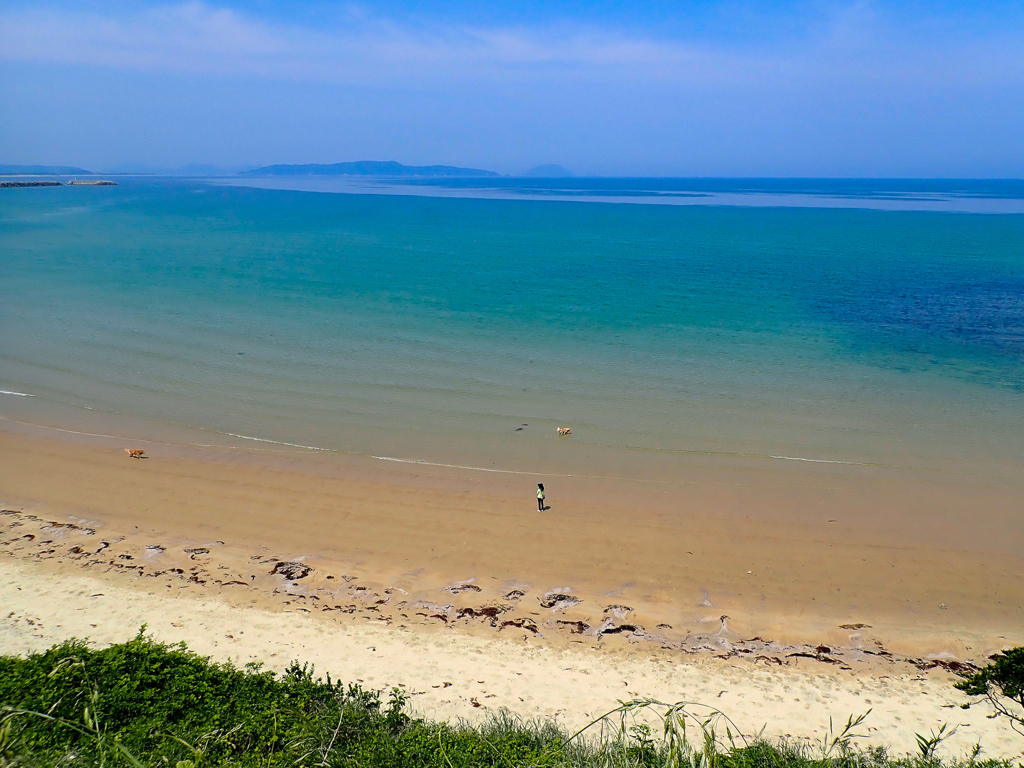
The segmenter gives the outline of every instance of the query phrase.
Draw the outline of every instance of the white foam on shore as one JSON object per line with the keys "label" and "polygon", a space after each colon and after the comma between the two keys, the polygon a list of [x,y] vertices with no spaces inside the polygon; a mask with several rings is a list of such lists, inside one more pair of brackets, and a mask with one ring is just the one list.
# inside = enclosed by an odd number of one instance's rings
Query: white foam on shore
{"label": "white foam on shore", "polygon": [[430,466],[496,473],[550,477],[571,477],[575,475],[559,473],[559,474],[505,469],[476,467],[477,466],[452,464],[436,462],[431,462],[421,459],[406,459],[384,456],[373,456],[369,457],[381,461]]}
{"label": "white foam on shore", "polygon": [[862,466],[871,466],[863,462],[856,462],[837,460],[830,460],[798,457],[794,457],[779,455],[770,455],[769,458],[781,460],[831,464],[838,464]]}
{"label": "white foam on shore", "polygon": [[25,397],[35,397],[35,395],[11,390],[0,389],[0,394],[4,394],[9,395]]}
{"label": "white foam on shore", "polygon": [[[554,477],[604,477],[602,476],[578,475],[562,473],[548,473],[506,469],[477,467],[478,466],[432,462],[422,459],[406,459],[394,457],[373,455],[371,458],[382,461],[469,470],[475,471],[508,474]],[[720,452],[705,452],[718,455],[806,462],[829,464],[837,464],[859,466],[878,466],[878,465],[861,462],[819,459],[778,455],[744,454],[739,453],[731,454]],[[682,453],[706,453],[698,451],[678,451]],[[626,479],[609,477],[608,479]]]}
{"label": "white foam on shore", "polygon": [[[103,433],[96,433],[62,428],[14,419],[6,417],[0,416],[0,421],[8,421],[39,429],[47,430],[69,434],[114,439],[129,442],[134,442],[161,445],[179,445],[179,443],[170,443],[135,437],[130,438],[118,435],[114,435]],[[209,444],[185,444],[197,447],[217,447]]]}
{"label": "white foam on shore", "polygon": [[307,445],[269,439],[226,432],[225,434],[230,436],[252,441],[268,443],[317,451],[338,452],[333,449]]}
{"label": "white foam on shore", "polygon": [[740,458],[770,460],[779,460],[857,466],[890,466],[898,468],[925,469],[921,467],[907,467],[899,465],[891,465],[875,462],[836,460],[747,452],[712,450],[688,449],[645,447],[632,445],[615,445],[601,444],[602,447],[673,454],[683,454],[732,458]]}

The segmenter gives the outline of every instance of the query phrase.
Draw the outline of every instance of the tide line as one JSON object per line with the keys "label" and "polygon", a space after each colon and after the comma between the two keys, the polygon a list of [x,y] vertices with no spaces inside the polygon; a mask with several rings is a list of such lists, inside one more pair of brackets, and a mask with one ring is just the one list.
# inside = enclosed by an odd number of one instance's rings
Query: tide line
{"label": "tide line", "polygon": [[646,447],[631,445],[601,443],[600,447],[644,452],[737,458],[749,458],[767,460],[778,460],[871,467],[886,467],[902,469],[918,469],[932,471],[924,467],[903,466],[874,462],[864,462],[841,460],[835,460],[746,452],[735,452],[716,450]]}
{"label": "tide line", "polygon": [[183,445],[187,445],[193,447],[209,447],[214,448],[219,446],[211,444],[187,443],[175,443],[156,441],[151,439],[134,437],[130,438],[119,435],[114,435],[103,433],[96,433],[62,428],[20,420],[0,416],[0,421],[9,421],[31,427],[70,434],[106,438],[133,442],[172,446]]}
{"label": "tide line", "polygon": [[877,466],[874,464],[870,464],[862,462],[856,462],[837,460],[830,460],[798,457],[794,457],[779,455],[769,455],[769,458],[781,460],[831,464],[837,464],[861,466]]}
{"label": "tide line", "polygon": [[[444,468],[452,468],[483,472],[548,477],[573,477],[576,475],[524,471],[516,470],[478,467],[470,465],[462,465],[427,461],[422,459],[405,459],[393,457],[372,455],[369,457],[377,460],[408,464],[416,464],[426,466],[432,466]],[[602,476],[583,476],[587,477],[604,477]],[[608,478],[612,479],[624,479],[622,478]]]}
{"label": "tide line", "polygon": [[[500,474],[533,476],[538,477],[573,477],[585,479],[626,480],[664,484],[677,484],[671,481],[653,480],[605,475],[540,472],[468,465],[367,454],[341,449],[288,442],[234,433],[192,425],[179,425],[194,429],[251,441],[305,450],[369,458],[379,461]],[[641,448],[637,446],[620,445],[616,446],[604,445],[621,449],[695,455],[700,455],[841,465],[906,469],[934,472],[938,470],[926,467],[893,465],[882,463],[860,462],[780,455],[687,449]],[[208,448],[231,448],[226,445],[182,442],[168,442],[143,438],[80,431],[39,424],[0,416],[0,421],[7,421],[58,432],[160,445]],[[977,475],[973,473],[958,472],[954,474]]]}
{"label": "tide line", "polygon": [[[249,441],[313,451],[358,456],[383,461],[502,474],[550,477],[608,477],[601,475],[577,475],[562,473],[549,473],[482,467],[404,458],[371,455],[341,449],[295,443],[223,431],[209,427],[171,422],[177,426],[215,434],[219,434]],[[868,467],[881,467],[927,471],[938,471],[927,467],[905,466],[876,462],[864,462],[770,454],[678,448],[643,447],[632,445],[597,443],[601,447],[646,452],[743,458]],[[140,438],[126,438],[121,436],[82,432],[41,425],[0,417],[0,420],[9,420],[28,425],[73,434],[169,445],[189,445],[195,447],[227,447],[212,444],[194,443],[170,443]],[[31,398],[36,395],[10,390],[0,389],[0,393]],[[121,413],[117,411],[106,411],[112,413]]]}
{"label": "tide line", "polygon": [[223,432],[223,434],[238,438],[252,441],[268,443],[325,452],[340,452],[335,449],[293,443],[233,433],[227,432]]}

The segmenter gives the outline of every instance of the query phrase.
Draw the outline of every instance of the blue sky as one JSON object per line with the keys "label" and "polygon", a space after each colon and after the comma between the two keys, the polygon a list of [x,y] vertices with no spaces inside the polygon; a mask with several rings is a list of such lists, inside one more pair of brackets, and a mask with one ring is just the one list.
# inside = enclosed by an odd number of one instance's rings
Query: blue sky
{"label": "blue sky", "polygon": [[247,167],[267,163],[394,159],[408,164],[449,163],[515,173],[540,163],[558,162],[581,174],[636,175],[1022,177],[1024,168],[1024,2],[687,2],[390,1],[377,3],[311,2],[55,2],[0,2],[0,162],[74,164],[94,169],[177,166],[192,163]]}

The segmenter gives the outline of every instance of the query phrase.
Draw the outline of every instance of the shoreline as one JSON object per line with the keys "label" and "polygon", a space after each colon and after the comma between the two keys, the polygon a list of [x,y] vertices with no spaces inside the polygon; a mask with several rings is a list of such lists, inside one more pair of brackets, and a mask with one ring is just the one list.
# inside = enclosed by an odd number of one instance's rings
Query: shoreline
{"label": "shoreline", "polygon": [[312,662],[318,672],[372,689],[400,688],[408,695],[413,714],[433,719],[478,721],[504,708],[524,718],[554,719],[567,728],[577,728],[616,706],[621,699],[649,696],[666,701],[685,699],[717,707],[731,718],[748,738],[757,734],[808,743],[821,742],[830,722],[871,710],[863,729],[862,745],[885,746],[895,754],[915,751],[914,734],[931,732],[944,723],[957,729],[940,750],[940,756],[962,756],[980,742],[985,756],[1016,757],[1022,751],[1019,737],[982,705],[960,708],[968,699],[952,687],[954,676],[939,666],[926,672],[908,669],[845,671],[820,666],[762,666],[748,658],[673,654],[654,649],[631,653],[618,649],[554,647],[528,636],[522,640],[387,626],[380,622],[328,621],[315,614],[237,605],[218,597],[159,594],[57,566],[2,558],[0,562],[0,599],[7,609],[0,619],[0,654],[28,655],[76,636],[100,647],[132,638],[145,626],[146,634],[160,642],[186,642],[192,651],[238,665],[255,662],[281,673],[291,661]]}

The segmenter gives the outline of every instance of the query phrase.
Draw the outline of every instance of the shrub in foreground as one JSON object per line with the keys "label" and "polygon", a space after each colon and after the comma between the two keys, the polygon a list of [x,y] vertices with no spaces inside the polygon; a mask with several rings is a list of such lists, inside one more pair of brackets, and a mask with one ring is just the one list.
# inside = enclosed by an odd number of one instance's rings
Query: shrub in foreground
{"label": "shrub in foreground", "polygon": [[1019,647],[994,655],[991,659],[993,663],[975,672],[962,675],[965,679],[955,686],[969,695],[985,697],[1000,715],[1006,717],[1013,728],[1024,736],[1024,647]]}
{"label": "shrub in foreground", "polygon": [[[403,695],[396,690],[384,701],[379,693],[313,676],[311,668],[294,664],[281,676],[250,665],[240,669],[195,655],[183,645],[158,645],[141,635],[129,642],[96,651],[80,641],[70,641],[28,658],[0,657],[0,768],[48,766],[128,766],[135,768],[228,766],[271,768],[282,766],[453,768],[543,766],[687,766],[691,768],[939,768],[932,739],[917,757],[892,759],[882,750],[858,751],[851,746],[859,719],[815,749],[803,745],[742,742],[721,712],[696,705],[666,705],[650,700],[628,702],[581,733],[569,735],[551,722],[525,722],[503,711],[481,725],[436,723],[408,716]],[[962,763],[946,763],[947,768],[1009,768],[1009,763],[976,760],[977,755]],[[660,734],[635,717],[646,713],[663,726]]]}

